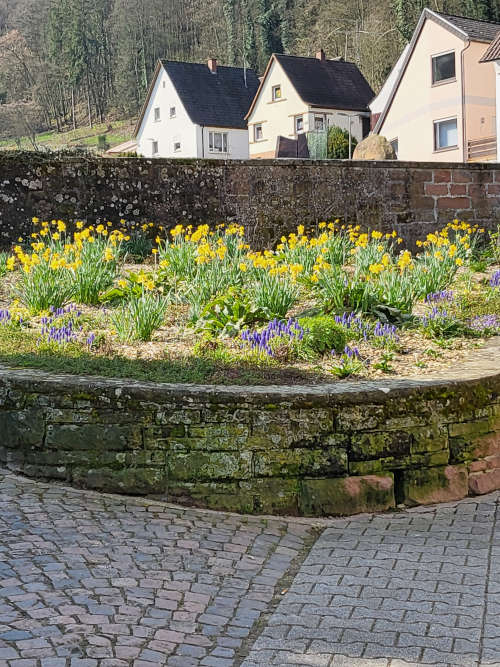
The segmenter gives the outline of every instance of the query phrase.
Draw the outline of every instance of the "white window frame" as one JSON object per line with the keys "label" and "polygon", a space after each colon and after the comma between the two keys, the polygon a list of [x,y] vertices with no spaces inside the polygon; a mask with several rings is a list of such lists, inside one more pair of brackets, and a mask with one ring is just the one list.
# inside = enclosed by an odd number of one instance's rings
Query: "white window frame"
{"label": "white window frame", "polygon": [[[294,117],[294,130],[295,134],[299,134],[304,133],[304,115],[298,115]],[[299,130],[298,126],[298,123],[301,122],[302,126]]]}
{"label": "white window frame", "polygon": [[181,150],[181,142],[179,141],[174,141],[173,146],[174,153],[175,152],[180,152]]}
{"label": "white window frame", "polygon": [[171,119],[176,117],[176,107],[174,106],[172,107],[170,107],[169,114],[169,115]]}
{"label": "white window frame", "polygon": [[272,86],[272,101],[279,101],[283,99],[282,95],[282,91],[281,84],[277,84],[277,85]]}
{"label": "white window frame", "polygon": [[[456,81],[456,55],[455,50],[450,50],[442,53],[431,55],[431,78],[432,86],[438,86],[443,84],[452,82]],[[435,60],[441,57],[445,56],[453,54],[454,60],[454,66],[455,72],[453,76],[444,79],[434,80],[434,64]]]}
{"label": "white window frame", "polygon": [[161,112],[160,107],[155,107],[154,110],[154,122],[159,122],[161,119]]}
{"label": "white window frame", "polygon": [[[264,139],[263,134],[263,124],[261,123],[256,123],[254,126],[254,142],[262,141]],[[260,138],[258,135],[260,132]]]}
{"label": "white window frame", "polygon": [[158,140],[152,140],[152,155],[154,156],[159,154],[159,144]]}
{"label": "white window frame", "polygon": [[[324,116],[322,115],[315,114],[314,117],[314,127],[315,131],[324,131],[325,129],[325,125],[326,125]],[[319,120],[321,123],[321,128],[318,128],[316,125]]]}
{"label": "white window frame", "polygon": [[[434,151],[436,152],[457,149],[458,147],[458,118],[455,116],[436,120],[433,121],[434,145]],[[457,134],[457,143],[453,145],[447,146],[439,146],[439,125],[443,123],[448,123],[451,121],[455,121]]]}
{"label": "white window frame", "polygon": [[[218,131],[209,131],[209,136],[208,140],[209,144],[209,153],[223,154],[227,154],[229,151],[229,139],[228,132]],[[215,137],[220,134],[220,149],[215,147],[216,141]]]}

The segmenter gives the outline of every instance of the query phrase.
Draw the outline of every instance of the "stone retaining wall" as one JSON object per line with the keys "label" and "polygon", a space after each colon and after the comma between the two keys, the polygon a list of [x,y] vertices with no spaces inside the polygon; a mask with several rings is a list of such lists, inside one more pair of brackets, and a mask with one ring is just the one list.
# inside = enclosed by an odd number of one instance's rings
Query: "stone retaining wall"
{"label": "stone retaining wall", "polygon": [[495,342],[457,372],[435,379],[349,383],[312,387],[206,387],[165,385],[67,376],[53,376],[34,371],[0,369],[0,463],[27,476],[63,480],[77,486],[129,494],[155,494],[176,502],[248,513],[296,514],[309,516],[340,515],[391,509],[398,503],[421,504],[459,499],[471,494],[482,494],[500,488],[500,343]]}
{"label": "stone retaining wall", "polygon": [[0,245],[8,245],[31,231],[30,221],[33,216],[49,219],[61,218],[67,221],[82,219],[90,222],[126,220],[132,222],[153,221],[170,228],[179,222],[216,223],[235,220],[245,225],[251,241],[272,243],[301,223],[308,224],[339,217],[348,222],[374,227],[386,232],[396,229],[410,246],[418,238],[457,217],[493,227],[500,218],[500,165],[493,163],[437,163],[277,160],[244,161],[140,159],[128,158],[106,159],[95,157],[58,157],[34,153],[0,152]]}

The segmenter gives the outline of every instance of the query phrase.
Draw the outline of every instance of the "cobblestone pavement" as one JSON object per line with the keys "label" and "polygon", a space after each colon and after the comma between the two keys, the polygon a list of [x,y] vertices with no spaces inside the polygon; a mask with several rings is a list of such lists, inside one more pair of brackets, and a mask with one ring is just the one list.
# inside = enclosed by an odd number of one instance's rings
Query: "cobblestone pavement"
{"label": "cobblestone pavement", "polygon": [[359,667],[407,667],[411,665],[500,666],[500,529],[499,516],[500,493],[474,500],[466,500],[453,505],[414,509],[403,513],[369,516],[333,521],[316,542],[287,593],[255,642],[243,667],[262,665],[302,665]]}
{"label": "cobblestone pavement", "polygon": [[33,482],[0,472],[0,667],[103,667],[169,665],[179,666],[250,667],[272,665],[399,667],[424,664],[500,667],[500,533],[497,515],[500,493],[451,505],[390,514],[326,521],[254,518],[177,508],[168,505],[68,489],[61,486]]}

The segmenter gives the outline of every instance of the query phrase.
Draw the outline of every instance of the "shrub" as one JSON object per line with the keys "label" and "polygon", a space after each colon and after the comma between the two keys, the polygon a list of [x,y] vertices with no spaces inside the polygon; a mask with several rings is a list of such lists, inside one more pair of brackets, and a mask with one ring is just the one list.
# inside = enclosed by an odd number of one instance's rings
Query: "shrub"
{"label": "shrub", "polygon": [[317,354],[322,354],[334,350],[338,352],[344,349],[347,342],[347,336],[343,327],[335,321],[334,317],[323,315],[318,316],[299,318],[299,324],[304,330],[304,335],[302,345],[305,349]]}
{"label": "shrub", "polygon": [[[349,159],[349,132],[337,126],[329,127],[327,143],[328,142],[327,152],[328,159]],[[357,142],[357,141],[351,132],[351,149],[353,153]]]}

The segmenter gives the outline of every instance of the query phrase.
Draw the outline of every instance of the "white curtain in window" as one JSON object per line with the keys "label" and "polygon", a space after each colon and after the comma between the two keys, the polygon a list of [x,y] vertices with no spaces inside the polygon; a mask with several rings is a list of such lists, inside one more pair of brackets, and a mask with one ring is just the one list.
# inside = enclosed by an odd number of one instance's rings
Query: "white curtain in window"
{"label": "white curtain in window", "polygon": [[457,120],[455,119],[446,121],[442,121],[437,125],[438,139],[438,148],[443,148],[452,146],[456,146],[458,143]]}

